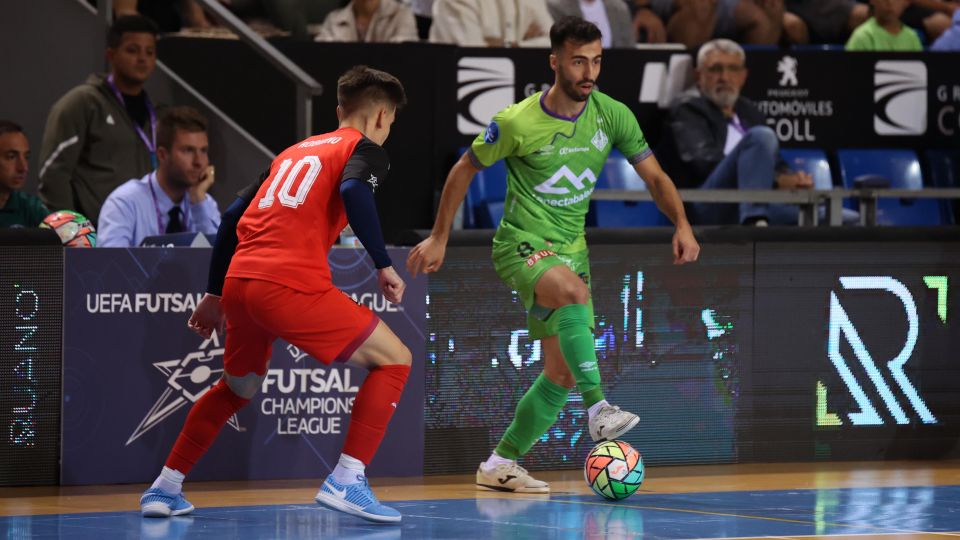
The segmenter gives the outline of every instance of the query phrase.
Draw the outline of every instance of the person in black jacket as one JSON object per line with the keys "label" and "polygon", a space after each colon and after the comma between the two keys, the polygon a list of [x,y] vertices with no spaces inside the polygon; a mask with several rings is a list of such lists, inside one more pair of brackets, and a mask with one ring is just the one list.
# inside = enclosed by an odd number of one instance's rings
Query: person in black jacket
{"label": "person in black jacket", "polygon": [[[681,96],[670,112],[661,148],[656,152],[678,187],[710,189],[800,189],[813,187],[812,177],[803,172],[790,172],[779,155],[779,142],[773,130],[766,125],[766,118],[753,102],[741,96],[740,91],[747,77],[744,51],[738,44],[725,38],[704,43],[697,55],[697,88]],[[749,203],[739,204],[739,216],[731,205],[701,203],[693,205],[696,222],[702,224],[742,223],[764,225],[770,222],[797,224],[797,207]]]}

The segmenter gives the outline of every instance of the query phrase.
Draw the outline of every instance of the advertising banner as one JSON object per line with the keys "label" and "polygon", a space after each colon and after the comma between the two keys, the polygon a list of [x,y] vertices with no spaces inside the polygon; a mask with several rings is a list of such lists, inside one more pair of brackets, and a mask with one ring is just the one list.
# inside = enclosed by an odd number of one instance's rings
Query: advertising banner
{"label": "advertising banner", "polygon": [[[210,249],[137,248],[125,249],[68,250],[66,259],[62,484],[124,483],[149,481],[159,472],[192,404],[221,378],[225,340],[219,334],[203,340],[185,325],[205,289]],[[324,365],[293,345],[278,339],[260,392],[223,429],[214,444],[189,477],[194,480],[309,478],[325,476],[334,466],[346,436],[352,405],[367,371],[340,363]],[[422,474],[423,432],[423,363],[426,281],[408,279],[403,305],[390,304],[380,293],[375,268],[362,249],[333,249],[330,260],[334,283],[354,300],[372,309],[410,349],[415,360],[407,385],[379,452],[367,472],[373,476],[402,476]],[[407,250],[390,250],[393,260],[404,261]]]}

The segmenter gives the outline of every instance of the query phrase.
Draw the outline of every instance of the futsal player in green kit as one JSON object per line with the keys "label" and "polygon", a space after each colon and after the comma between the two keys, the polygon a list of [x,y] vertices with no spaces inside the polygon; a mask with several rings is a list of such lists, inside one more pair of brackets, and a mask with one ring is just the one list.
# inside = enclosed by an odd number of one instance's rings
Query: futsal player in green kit
{"label": "futsal player in green kit", "polygon": [[677,226],[672,243],[675,264],[694,262],[700,251],[674,185],[652,155],[634,115],[625,105],[594,89],[602,57],[601,33],[595,25],[573,16],[558,20],[551,29],[550,66],[555,72],[555,85],[501,111],[448,173],[432,234],[411,251],[406,265],[412,274],[435,272],[441,267],[452,221],[476,172],[505,158],[508,175],[504,214],[493,241],[493,261],[496,272],[507,285],[518,292],[528,312],[529,336],[541,339],[545,360],[543,372],[518,403],[513,421],[488,460],[479,466],[476,483],[479,488],[522,493],[549,493],[548,483],[534,479],[517,462],[556,420],[573,385],[580,391],[589,417],[589,430],[593,441],[614,440],[638,424],[639,417],[606,402],[602,391],[593,335],[594,317],[590,291],[588,251],[584,231],[584,219],[596,180],[612,147],[618,148],[644,180],[659,208]]}

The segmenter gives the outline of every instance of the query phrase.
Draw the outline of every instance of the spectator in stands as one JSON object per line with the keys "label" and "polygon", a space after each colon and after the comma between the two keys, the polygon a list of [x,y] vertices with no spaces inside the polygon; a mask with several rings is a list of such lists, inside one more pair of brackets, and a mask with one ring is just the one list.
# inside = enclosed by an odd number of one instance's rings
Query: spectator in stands
{"label": "spectator in stands", "polygon": [[414,14],[410,7],[395,0],[353,0],[344,7],[328,14],[315,40],[321,41],[383,43],[388,42],[419,41]]}
{"label": "spectator in stands", "polygon": [[437,43],[448,43],[471,47],[550,47],[550,42],[548,32],[553,23],[545,0],[434,0],[433,23],[430,33],[430,41]]}
{"label": "spectator in stands", "polygon": [[[649,43],[666,43],[667,35],[665,24],[661,18],[651,7],[652,0],[634,0],[632,3],[634,13],[633,18],[633,25],[635,34],[638,42]],[[630,4],[630,0],[626,0]]]}
{"label": "spectator in stands", "polygon": [[86,83],[72,89],[54,104],[48,116],[40,153],[40,196],[53,211],[65,209],[75,210],[96,222],[103,202],[109,193],[127,179],[144,175],[155,167],[156,113],[143,87],[154,70],[156,61],[156,26],[148,19],[138,16],[119,17],[108,32],[107,58],[111,66],[111,73],[106,77],[96,74],[90,76]]}
{"label": "spectator in stands", "polygon": [[[664,167],[679,187],[709,189],[800,189],[813,187],[812,177],[803,172],[791,172],[779,155],[779,142],[772,129],[767,126],[765,117],[753,102],[741,96],[740,91],[746,80],[745,54],[741,46],[731,40],[719,39],[703,44],[697,55],[697,88],[685,94],[671,110],[658,156],[664,161]],[[796,207],[750,203],[739,204],[739,217],[732,217],[730,205],[694,204],[697,222],[703,224],[740,223],[762,225],[773,223],[796,224],[798,212]]]}
{"label": "spectator in stands", "polygon": [[947,51],[960,51],[960,8],[953,15],[953,26],[943,33],[931,47],[932,51],[946,52]]}
{"label": "spectator in stands", "polygon": [[429,32],[432,22],[432,12],[434,0],[403,0],[405,4],[409,5],[414,12],[419,38],[422,40],[429,40]]}
{"label": "spectator in stands", "polygon": [[601,30],[602,49],[619,48],[633,48],[636,41],[635,32],[632,25],[628,5],[622,0],[548,0],[548,8],[551,15],[556,21],[565,16],[575,16],[593,23]]}
{"label": "spectator in stands", "polygon": [[780,40],[784,16],[784,0],[638,0],[641,4],[649,6],[666,24],[667,37],[669,41],[683,44],[690,48],[696,48],[711,38],[728,38],[749,44],[776,45]]}
{"label": "spectator in stands", "polygon": [[909,0],[871,0],[874,16],[854,30],[845,47],[847,51],[922,51],[923,47],[915,30],[901,23],[900,16],[907,7]]}
{"label": "spectator in stands", "polygon": [[903,23],[926,34],[929,42],[933,42],[951,26],[953,13],[960,8],[960,2],[953,0],[910,0],[909,5],[904,11],[900,18]]}
{"label": "spectator in stands", "polygon": [[844,44],[851,32],[869,18],[869,6],[854,0],[786,0],[786,13],[784,19],[784,32],[789,42],[796,44],[818,43],[829,44]]}
{"label": "spectator in stands", "polygon": [[37,227],[50,212],[36,196],[21,191],[25,183],[28,171],[29,143],[20,125],[8,120],[0,120],[0,228],[13,227]]}
{"label": "spectator in stands", "polygon": [[197,111],[189,107],[173,107],[162,116],[158,129],[158,168],[139,179],[130,180],[111,192],[103,206],[98,233],[98,247],[136,247],[148,236],[184,232],[217,233],[220,217],[216,201],[207,193],[214,182],[213,169],[209,166],[208,149],[207,120]]}

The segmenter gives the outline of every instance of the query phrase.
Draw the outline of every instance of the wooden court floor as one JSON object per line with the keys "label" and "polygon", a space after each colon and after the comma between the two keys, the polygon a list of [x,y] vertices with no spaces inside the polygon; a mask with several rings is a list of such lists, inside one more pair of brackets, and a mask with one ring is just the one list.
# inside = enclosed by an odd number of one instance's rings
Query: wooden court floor
{"label": "wooden court floor", "polygon": [[[514,495],[475,491],[472,475],[370,479],[382,501],[393,501],[404,514],[403,538],[481,537],[554,538],[793,538],[826,537],[927,538],[960,537],[960,462],[899,462],[770,464],[649,468],[641,491],[621,503],[608,503],[590,492],[578,470],[535,473],[553,486],[550,496]],[[61,515],[95,513],[101,526],[116,518],[118,528],[139,524],[138,499],[145,485],[113,485],[105,486],[0,488],[0,516],[20,516],[0,519],[0,538],[46,537],[44,525]],[[170,536],[143,535],[138,537],[200,538],[207,529],[194,524],[209,510],[244,512],[245,520],[262,512],[307,512],[321,530],[330,532],[330,518],[313,508],[312,500],[321,480],[187,483],[184,490],[198,510],[190,525]],[[334,528],[349,538],[359,525],[340,520]],[[535,525],[539,517],[546,524],[527,534],[511,534]],[[275,526],[267,536],[241,534],[238,538],[281,537]],[[311,528],[292,530],[292,538]],[[24,528],[24,518],[37,526]],[[61,520],[55,530],[66,531]]]}

